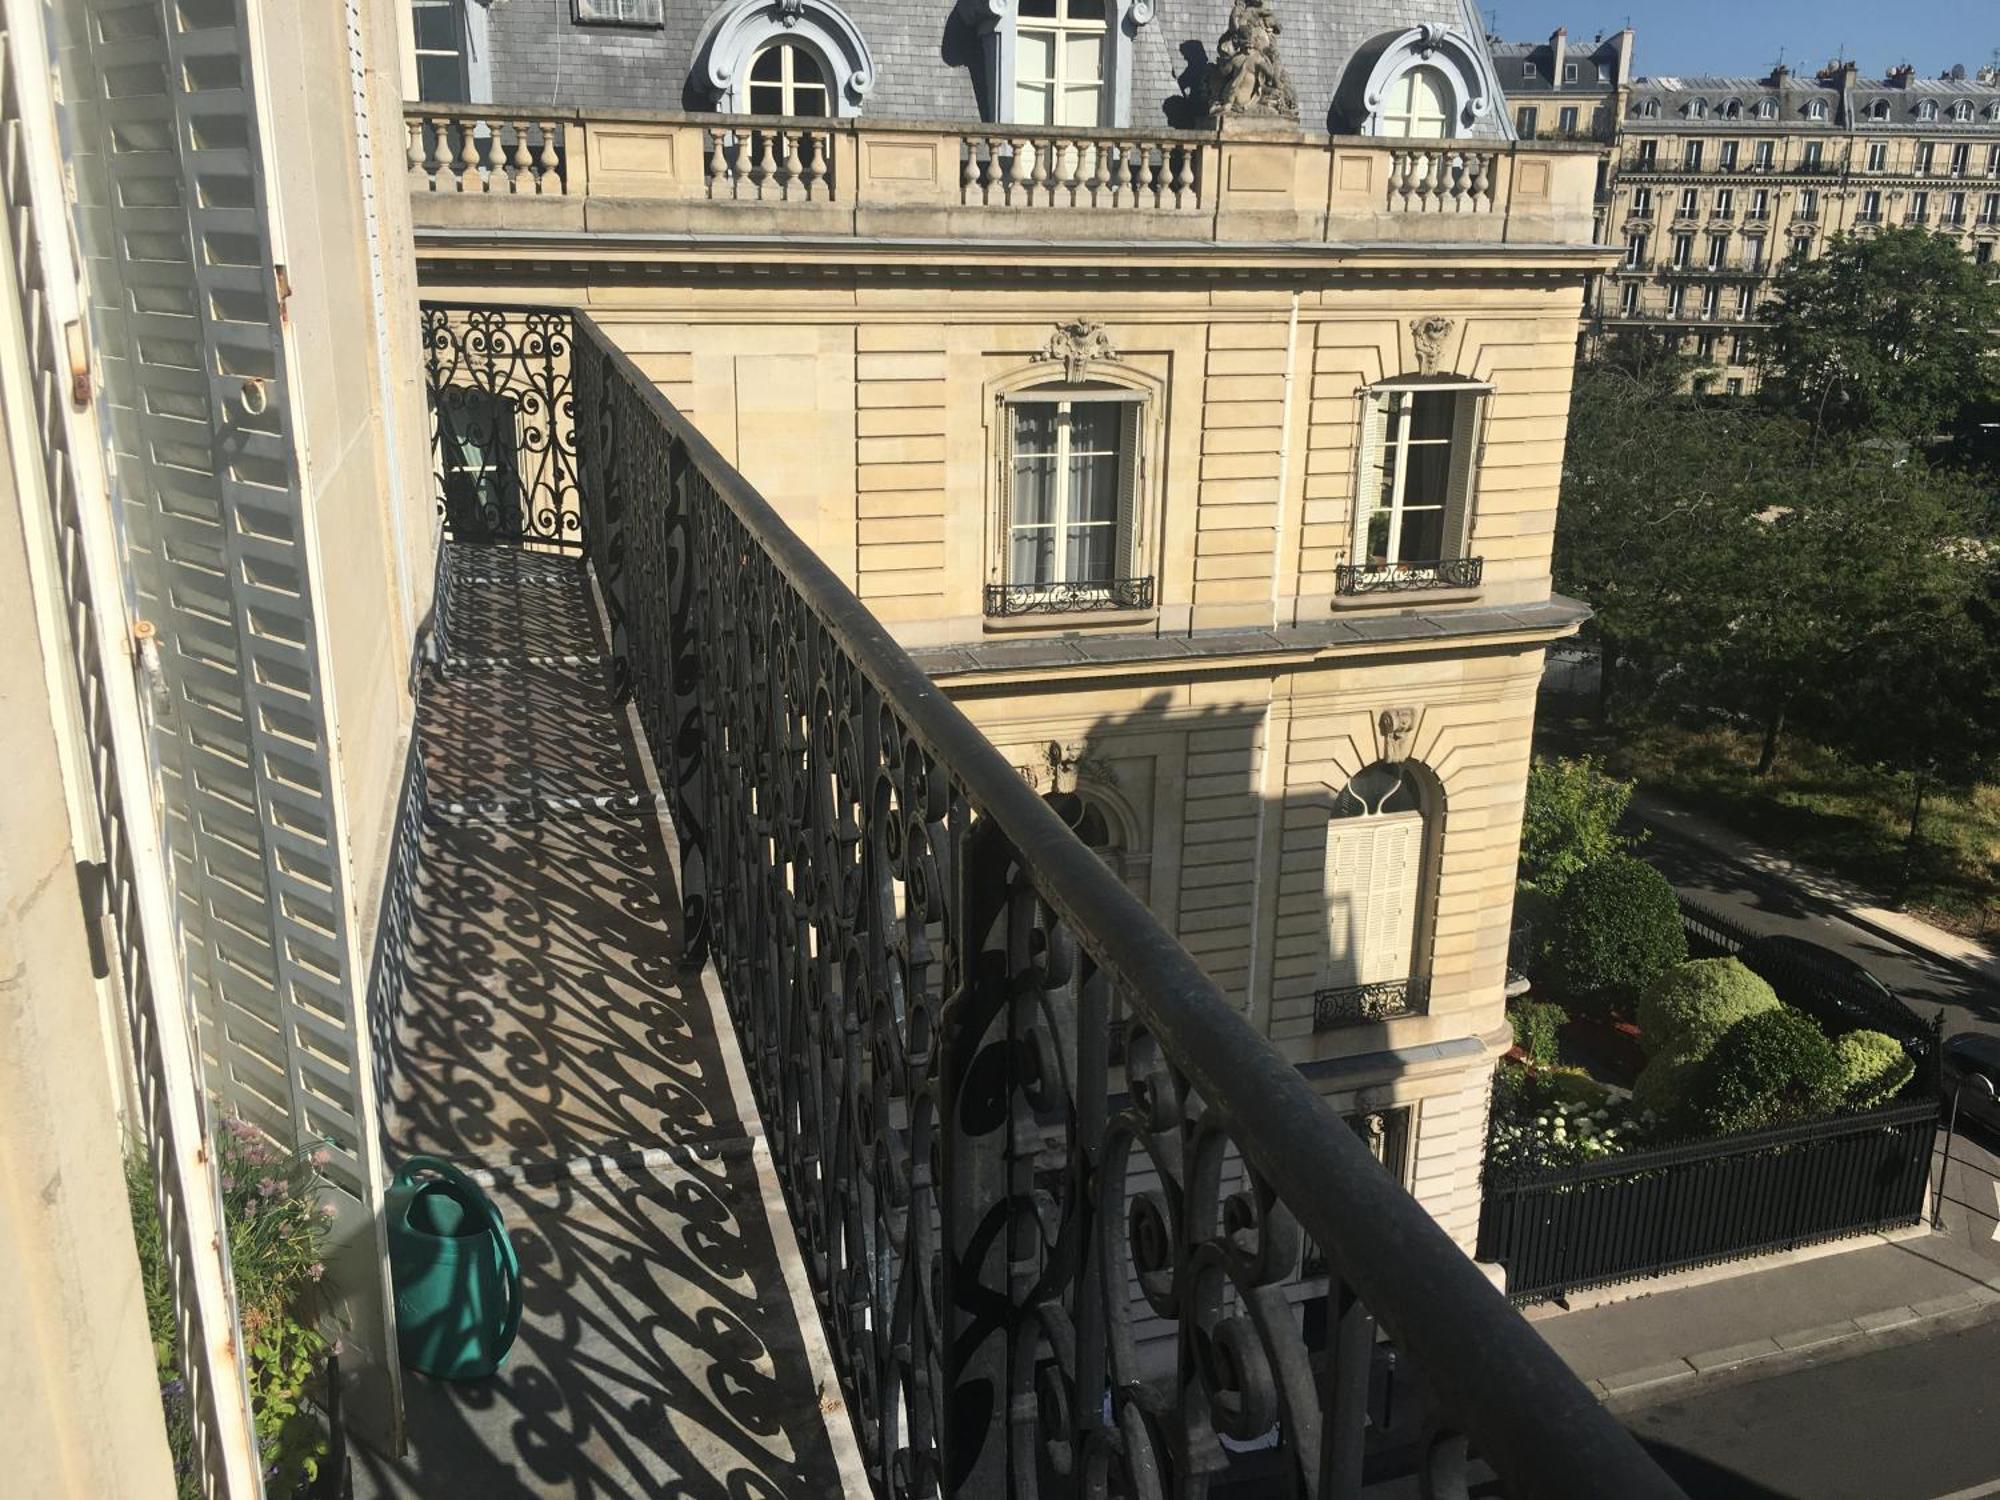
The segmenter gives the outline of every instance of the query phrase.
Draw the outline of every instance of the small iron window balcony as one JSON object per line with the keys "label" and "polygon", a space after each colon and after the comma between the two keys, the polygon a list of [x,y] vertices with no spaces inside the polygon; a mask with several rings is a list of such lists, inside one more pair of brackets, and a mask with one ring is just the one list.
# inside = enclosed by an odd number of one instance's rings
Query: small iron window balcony
{"label": "small iron window balcony", "polygon": [[988,584],[985,589],[985,614],[991,618],[1044,614],[1063,614],[1152,609],[1154,600],[1154,579],[1148,577],[1090,582],[1060,582],[1008,584]]}
{"label": "small iron window balcony", "polygon": [[1465,557],[1389,564],[1346,564],[1336,569],[1336,592],[1341,595],[1412,592],[1439,589],[1469,589],[1479,587],[1483,579],[1483,557]]}
{"label": "small iron window balcony", "polygon": [[1428,999],[1428,980],[1419,978],[1319,990],[1314,996],[1314,1031],[1323,1032],[1347,1025],[1378,1021],[1424,1013]]}

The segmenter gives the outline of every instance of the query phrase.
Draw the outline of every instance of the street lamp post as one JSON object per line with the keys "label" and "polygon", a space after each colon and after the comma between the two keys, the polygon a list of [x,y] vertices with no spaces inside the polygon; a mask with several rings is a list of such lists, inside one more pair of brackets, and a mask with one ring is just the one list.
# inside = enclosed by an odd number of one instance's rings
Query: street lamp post
{"label": "street lamp post", "polygon": [[1973,1072],[1961,1076],[1953,1092],[1951,1113],[1935,1197],[1931,1228],[1935,1231],[1943,1229],[1943,1207],[1948,1181],[1948,1175],[1961,1095],[1968,1083],[1973,1086],[1976,1094],[1982,1094],[1990,1102],[1996,1098],[1995,1086],[1991,1079],[1981,1073]]}

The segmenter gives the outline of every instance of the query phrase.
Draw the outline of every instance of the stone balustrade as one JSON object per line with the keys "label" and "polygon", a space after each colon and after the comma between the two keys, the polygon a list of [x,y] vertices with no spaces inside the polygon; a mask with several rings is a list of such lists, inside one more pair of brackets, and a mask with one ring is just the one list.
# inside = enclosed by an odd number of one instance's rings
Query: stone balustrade
{"label": "stone balustrade", "polygon": [[783,214],[782,226],[813,235],[996,240],[1161,240],[1294,246],[1312,242],[1386,245],[1430,242],[1588,245],[1593,236],[1596,154],[1575,146],[1494,142],[1430,145],[1232,124],[1217,132],[1053,130],[858,120],[786,120],[639,111],[562,112],[415,104],[407,115],[408,175],[417,230],[436,241],[496,230],[717,235],[770,233],[778,225],[749,217],[749,203]]}

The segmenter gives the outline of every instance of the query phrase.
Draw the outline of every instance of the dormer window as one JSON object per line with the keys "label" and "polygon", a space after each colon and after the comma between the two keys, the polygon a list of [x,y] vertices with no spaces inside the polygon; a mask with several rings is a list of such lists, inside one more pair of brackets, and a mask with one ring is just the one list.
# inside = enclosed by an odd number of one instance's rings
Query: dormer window
{"label": "dormer window", "polygon": [[1813,121],[1824,121],[1827,117],[1828,112],[1826,102],[1815,98],[1807,104],[1806,111],[1806,119]]}
{"label": "dormer window", "polygon": [[1660,110],[1659,101],[1650,99],[1636,103],[1633,110],[1635,117],[1647,119],[1655,119],[1659,117]]}
{"label": "dormer window", "polygon": [[1917,112],[1917,119],[1922,122],[1931,122],[1936,120],[1938,111],[1935,101],[1926,99],[1919,104]]}
{"label": "dormer window", "polygon": [[1427,25],[1374,37],[1356,51],[1337,89],[1333,113],[1337,128],[1369,135],[1409,138],[1454,138],[1468,134],[1504,100],[1487,52],[1458,31]]}
{"label": "dormer window", "polygon": [[1537,64],[1530,60],[1524,60],[1522,64],[1522,77],[1524,81],[1532,81],[1539,78],[1539,72]]}
{"label": "dormer window", "polygon": [[1760,101],[1756,108],[1756,116],[1761,119],[1775,119],[1779,111],[1778,105],[1775,100],[1767,98]]}
{"label": "dormer window", "polygon": [[1397,138],[1442,138],[1451,134],[1449,85],[1440,70],[1426,66],[1408,68],[1392,82],[1380,118],[1379,135]]}
{"label": "dormer window", "polygon": [[1691,101],[1687,107],[1688,118],[1698,120],[1706,119],[1708,112],[1708,106],[1706,100],[1696,99]]}
{"label": "dormer window", "polygon": [[1723,105],[1721,112],[1723,118],[1732,121],[1740,119],[1742,111],[1741,101],[1732,98]]}
{"label": "dormer window", "polygon": [[1972,122],[1974,115],[1974,107],[1968,101],[1960,101],[1953,106],[1952,117],[1954,121],[1963,123]]}
{"label": "dormer window", "polygon": [[874,63],[860,31],[833,0],[798,0],[781,8],[767,0],[737,0],[710,19],[696,47],[699,79],[713,92],[717,111],[761,116],[848,117],[858,114],[875,78]]}
{"label": "dormer window", "polygon": [[1127,125],[1130,121],[1134,37],[1152,19],[1158,0],[957,0],[958,14],[981,32],[987,97],[999,123],[1074,128]]}
{"label": "dormer window", "polygon": [[1891,114],[1890,104],[1885,100],[1877,100],[1869,106],[1867,116],[1868,120],[1875,123],[1884,123],[1889,121]]}

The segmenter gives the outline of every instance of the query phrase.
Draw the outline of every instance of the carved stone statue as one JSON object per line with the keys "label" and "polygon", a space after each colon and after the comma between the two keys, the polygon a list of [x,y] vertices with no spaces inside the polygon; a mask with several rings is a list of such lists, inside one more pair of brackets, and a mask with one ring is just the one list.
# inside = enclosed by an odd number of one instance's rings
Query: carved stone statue
{"label": "carved stone statue", "polygon": [[1298,95],[1278,55],[1277,38],[1283,29],[1272,11],[1272,0],[1234,0],[1227,29],[1218,43],[1206,75],[1206,91],[1211,119],[1218,122],[1230,118],[1277,118],[1296,122],[1299,116]]}

